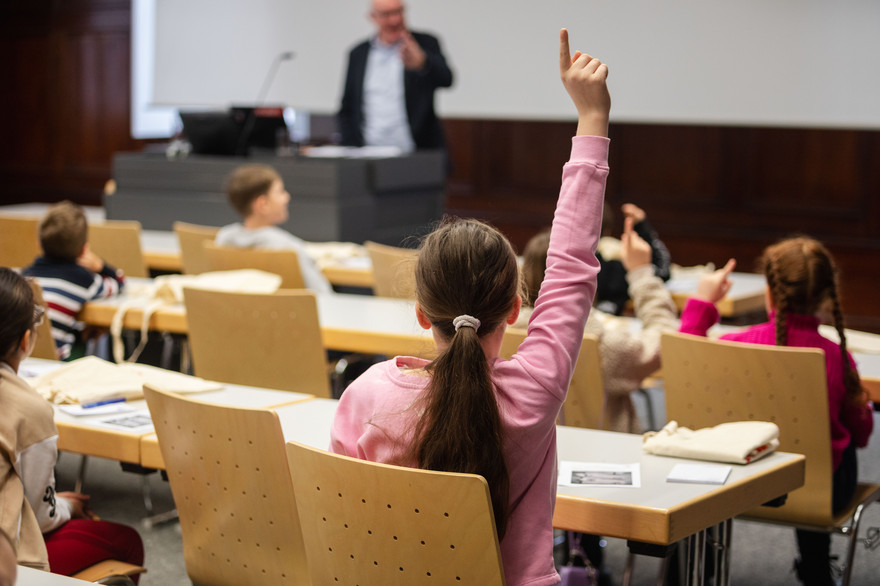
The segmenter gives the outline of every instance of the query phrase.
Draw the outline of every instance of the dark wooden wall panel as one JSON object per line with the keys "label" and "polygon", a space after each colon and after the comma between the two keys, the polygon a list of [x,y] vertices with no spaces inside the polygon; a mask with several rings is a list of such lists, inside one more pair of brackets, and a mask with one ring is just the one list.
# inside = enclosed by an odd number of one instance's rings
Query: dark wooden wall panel
{"label": "dark wooden wall panel", "polygon": [[131,8],[129,0],[12,0],[0,6],[0,48],[7,66],[0,103],[0,109],[9,119],[9,132],[0,145],[0,199],[4,203],[35,201],[55,201],[67,198],[87,204],[100,204],[103,185],[110,177],[113,153],[122,150],[139,150],[143,143],[130,138],[130,64]]}
{"label": "dark wooden wall panel", "polygon": [[[611,128],[611,167],[606,200],[615,208],[630,200],[646,209],[678,263],[687,265],[738,257],[742,270],[750,270],[763,246],[793,232],[805,232],[825,241],[838,258],[843,274],[845,306],[852,326],[880,331],[880,304],[876,303],[880,279],[880,131],[663,125],[615,124]],[[8,0],[0,5],[0,49],[5,66],[0,78],[0,110],[4,116],[4,140],[0,141],[0,203],[70,199],[88,204],[100,204],[103,184],[110,177],[113,152],[139,150],[146,143],[129,138],[131,8],[129,0]],[[563,165],[567,158],[575,122],[450,119],[445,122],[453,170],[448,185],[448,212],[487,219],[503,229],[518,248],[551,221]]]}
{"label": "dark wooden wall panel", "polygon": [[[807,233],[827,243],[841,265],[846,310],[851,326],[880,332],[880,308],[874,299],[880,288],[880,197],[880,131],[615,124],[611,125],[610,175],[605,199],[616,209],[627,201],[643,206],[669,248],[675,262],[685,265],[713,262],[719,265],[734,256],[742,270],[751,271],[764,246],[793,233]],[[551,221],[562,164],[566,161],[575,122],[564,123],[447,119],[453,164],[447,207],[454,214],[484,218],[503,229],[518,248]]]}

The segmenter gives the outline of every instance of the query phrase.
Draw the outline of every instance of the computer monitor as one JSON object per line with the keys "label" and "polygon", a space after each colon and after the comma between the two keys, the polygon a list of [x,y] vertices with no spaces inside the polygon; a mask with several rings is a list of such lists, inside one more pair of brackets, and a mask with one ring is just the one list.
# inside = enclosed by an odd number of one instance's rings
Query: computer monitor
{"label": "computer monitor", "polygon": [[288,129],[284,117],[284,106],[243,106],[237,105],[230,109],[231,114],[242,129],[242,139],[246,152],[253,147],[274,150],[278,144],[279,133],[287,133]]}
{"label": "computer monitor", "polygon": [[254,148],[274,151],[277,145],[279,131],[287,133],[287,127],[283,117],[283,108],[274,106],[268,107],[234,106],[226,111],[180,112],[183,129],[183,133],[192,146],[192,152],[196,154],[238,156],[246,156]]}

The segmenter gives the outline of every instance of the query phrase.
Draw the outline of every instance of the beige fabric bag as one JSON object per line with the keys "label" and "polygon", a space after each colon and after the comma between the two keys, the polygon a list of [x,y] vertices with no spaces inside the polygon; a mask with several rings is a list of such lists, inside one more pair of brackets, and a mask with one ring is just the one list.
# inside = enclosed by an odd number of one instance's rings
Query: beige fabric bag
{"label": "beige fabric bag", "polygon": [[772,422],[752,421],[732,422],[694,431],[685,427],[681,427],[674,421],[670,421],[661,431],[645,433],[643,437],[643,450],[651,454],[741,464],[746,464],[771,453],[779,446],[779,427]]}
{"label": "beige fabric bag", "polygon": [[143,397],[142,390],[144,383],[165,390],[181,393],[192,393],[219,390],[223,388],[222,384],[183,374],[146,365],[129,363],[115,364],[94,356],[88,356],[66,363],[57,369],[27,381],[39,394],[54,404],[84,404],[120,398],[129,399],[139,399]]}

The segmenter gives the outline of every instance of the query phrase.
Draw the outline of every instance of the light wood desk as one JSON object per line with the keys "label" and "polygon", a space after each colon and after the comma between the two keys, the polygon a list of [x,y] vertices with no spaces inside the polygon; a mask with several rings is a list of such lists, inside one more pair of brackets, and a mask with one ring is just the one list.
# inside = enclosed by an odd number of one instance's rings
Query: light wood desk
{"label": "light wood desk", "polygon": [[175,233],[170,231],[154,230],[141,230],[141,243],[145,262],[148,268],[153,270],[178,273],[182,271],[181,253],[179,243]]}
{"label": "light wood desk", "polygon": [[[567,460],[627,463],[638,462],[642,467],[642,488],[612,488],[558,487],[554,527],[617,537],[633,542],[668,546],[682,539],[701,534],[708,528],[725,522],[737,515],[803,485],[804,457],[796,454],[777,453],[747,466],[735,466],[727,483],[722,486],[690,484],[669,484],[664,481],[673,465],[683,460],[646,455],[641,452],[641,436],[575,428],[558,427],[559,458]],[[337,401],[283,392],[230,385],[222,391],[200,394],[198,398],[221,403],[271,408],[279,415],[285,441],[296,440],[325,450],[329,445],[330,427]],[[134,438],[122,431],[107,432],[88,417],[79,422],[80,433],[70,434],[71,425],[62,416],[58,429],[65,443],[59,448],[86,454],[133,461],[150,468],[164,468],[156,434],[140,433]],[[126,450],[105,447],[114,444],[128,445]]]}
{"label": "light wood desk", "polygon": [[[721,315],[727,318],[744,316],[764,309],[764,289],[766,281],[763,275],[757,274],[736,272],[731,275],[732,285],[731,290],[717,305]],[[177,272],[181,271],[180,251],[178,242],[173,232],[150,230],[143,230],[142,235],[142,246],[146,263],[149,268],[158,270]],[[324,275],[332,285],[370,289],[373,285],[373,273],[368,257],[358,257],[323,266],[322,271]],[[682,310],[688,298],[696,289],[699,277],[694,275],[669,280],[667,284],[678,310]]]}
{"label": "light wood desk", "polygon": [[[335,294],[318,296],[317,300],[324,347],[335,350],[373,354],[431,356],[436,349],[430,332],[419,327],[415,316],[414,301],[358,295]],[[151,330],[182,334],[187,334],[186,312],[182,305],[162,307],[152,315],[149,326]],[[79,318],[89,325],[109,327],[113,317],[126,296],[111,299],[89,302],[84,307]],[[143,313],[141,309],[133,308],[126,313],[124,327],[140,330]]]}
{"label": "light wood desk", "polygon": [[[64,412],[56,406],[54,419],[59,433],[58,446],[59,450],[111,459],[136,464],[142,464],[141,437],[153,434],[153,426],[145,426],[129,429],[106,423],[108,419],[120,418],[130,414],[149,410],[144,400],[126,402],[136,411],[122,414],[74,416]],[[197,399],[222,405],[272,408],[313,399],[311,394],[259,388],[229,384],[225,384],[221,390],[192,394]],[[29,358],[22,363],[20,372],[43,373],[62,366],[61,362]]]}

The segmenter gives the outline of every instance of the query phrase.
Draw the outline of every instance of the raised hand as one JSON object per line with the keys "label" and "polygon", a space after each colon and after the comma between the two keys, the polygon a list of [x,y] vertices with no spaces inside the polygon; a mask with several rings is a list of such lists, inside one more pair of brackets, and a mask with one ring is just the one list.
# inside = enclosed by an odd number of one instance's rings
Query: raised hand
{"label": "raised hand", "polygon": [[415,70],[419,70],[424,66],[426,59],[426,54],[412,36],[409,31],[404,31],[402,38],[403,42],[400,49],[400,53],[403,64],[406,69]]}
{"label": "raised hand", "polygon": [[736,260],[731,258],[727,262],[725,266],[710,273],[702,275],[698,284],[697,290],[694,297],[714,304],[723,298],[729,290],[732,284],[729,277],[736,265]]}
{"label": "raised hand", "polygon": [[610,109],[610,96],[606,83],[608,72],[607,66],[597,59],[577,51],[573,57],[570,53],[568,31],[563,28],[560,33],[560,43],[559,62],[561,79],[578,112],[579,121],[577,135],[608,136],[608,120]]}
{"label": "raised hand", "polygon": [[624,221],[624,229],[621,239],[621,260],[626,270],[629,271],[644,265],[649,265],[651,262],[652,251],[649,243],[643,239],[633,230],[634,222],[634,218],[628,215]]}
{"label": "raised hand", "polygon": [[625,203],[621,206],[621,210],[626,217],[632,217],[635,224],[639,223],[645,220],[646,216],[646,212],[641,208],[634,204],[630,203]]}

